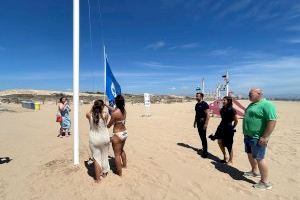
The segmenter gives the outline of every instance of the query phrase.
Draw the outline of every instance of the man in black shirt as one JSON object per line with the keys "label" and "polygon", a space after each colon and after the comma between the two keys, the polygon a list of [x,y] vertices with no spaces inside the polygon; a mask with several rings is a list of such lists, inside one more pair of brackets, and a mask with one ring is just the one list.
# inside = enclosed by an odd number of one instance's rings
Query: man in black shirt
{"label": "man in black shirt", "polygon": [[207,145],[206,130],[208,125],[209,117],[209,105],[204,101],[203,100],[204,94],[202,93],[197,93],[196,96],[197,103],[195,106],[195,112],[196,112],[194,124],[194,128],[196,128],[196,124],[197,126],[199,135],[202,142],[202,147],[203,147],[202,151],[202,155],[200,155],[204,158],[207,158],[208,153],[207,150]]}

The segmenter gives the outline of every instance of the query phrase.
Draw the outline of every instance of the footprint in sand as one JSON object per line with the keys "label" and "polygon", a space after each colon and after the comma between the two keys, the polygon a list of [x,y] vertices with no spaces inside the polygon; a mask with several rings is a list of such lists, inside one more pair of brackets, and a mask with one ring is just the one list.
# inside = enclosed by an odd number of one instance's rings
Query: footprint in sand
{"label": "footprint in sand", "polygon": [[5,189],[5,185],[6,185],[4,181],[0,179],[0,199],[5,199],[6,197]]}

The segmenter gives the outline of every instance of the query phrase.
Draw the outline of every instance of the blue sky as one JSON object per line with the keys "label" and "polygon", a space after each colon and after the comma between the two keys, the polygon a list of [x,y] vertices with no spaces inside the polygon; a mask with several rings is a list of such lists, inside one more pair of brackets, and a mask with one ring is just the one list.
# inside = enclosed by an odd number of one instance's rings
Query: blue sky
{"label": "blue sky", "polygon": [[[257,1],[245,0],[241,1],[213,0],[99,0],[81,0],[80,86],[82,91],[103,91],[103,57],[102,46],[104,41],[111,67],[124,92],[131,93],[140,93],[147,92],[158,94],[192,95],[200,84],[201,78],[205,78],[206,90],[214,90],[218,82],[222,82],[221,76],[228,70],[230,77],[230,87],[237,94],[247,94],[250,87],[260,87],[264,89],[265,94],[275,96],[300,96],[300,1],[273,1],[263,0]],[[72,0],[46,0],[40,1],[26,0],[22,1],[12,0],[2,2],[0,9],[0,89],[26,88],[37,89],[68,90],[72,89]],[[102,14],[102,26],[100,16],[99,7]],[[90,16],[88,3],[90,3]]]}

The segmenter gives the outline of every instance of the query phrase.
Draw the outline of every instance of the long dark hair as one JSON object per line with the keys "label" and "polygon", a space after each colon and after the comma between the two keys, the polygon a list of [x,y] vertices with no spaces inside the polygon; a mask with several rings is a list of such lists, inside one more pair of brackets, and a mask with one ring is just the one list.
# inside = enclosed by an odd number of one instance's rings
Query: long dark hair
{"label": "long dark hair", "polygon": [[100,117],[103,119],[102,112],[103,112],[104,104],[103,100],[97,100],[95,101],[94,102],[94,106],[93,104],[92,111],[93,123],[98,126]]}
{"label": "long dark hair", "polygon": [[226,107],[232,107],[233,105],[233,101],[232,97],[228,96],[224,96],[226,97],[222,98],[227,100],[227,104]]}
{"label": "long dark hair", "polygon": [[117,97],[115,99],[116,107],[120,109],[121,113],[124,114],[125,112],[125,100],[123,96],[121,95],[117,95]]}
{"label": "long dark hair", "polygon": [[67,97],[66,96],[62,96],[59,100],[60,103],[62,103],[62,99],[65,98],[67,102]]}

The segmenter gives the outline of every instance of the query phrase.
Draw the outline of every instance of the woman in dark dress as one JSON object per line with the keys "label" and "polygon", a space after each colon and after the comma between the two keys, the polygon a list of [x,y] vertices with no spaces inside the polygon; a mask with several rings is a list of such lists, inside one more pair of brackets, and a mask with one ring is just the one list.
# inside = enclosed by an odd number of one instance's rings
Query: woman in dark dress
{"label": "woman in dark dress", "polygon": [[210,135],[209,138],[213,140],[218,139],[218,143],[224,157],[222,161],[222,162],[226,163],[227,161],[226,153],[225,148],[226,147],[229,153],[229,157],[228,164],[232,164],[233,154],[232,148],[233,142],[233,138],[235,130],[235,128],[238,123],[237,114],[236,116],[236,111],[233,107],[232,101],[232,97],[226,96],[223,99],[223,106],[220,111],[221,117],[222,119],[216,131],[215,135]]}

